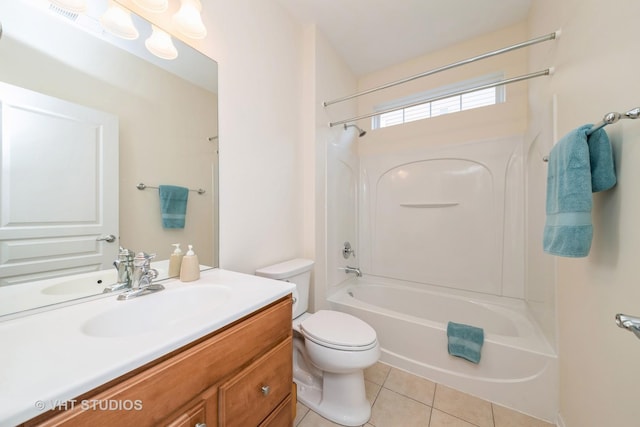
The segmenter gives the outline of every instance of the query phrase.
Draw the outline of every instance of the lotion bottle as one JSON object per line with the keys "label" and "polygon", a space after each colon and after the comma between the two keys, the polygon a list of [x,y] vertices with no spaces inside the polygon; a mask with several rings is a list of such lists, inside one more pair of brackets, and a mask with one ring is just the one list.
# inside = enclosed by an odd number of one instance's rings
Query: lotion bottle
{"label": "lotion bottle", "polygon": [[183,257],[181,266],[180,271],[180,280],[183,282],[188,282],[197,280],[200,276],[200,268],[198,258],[196,254],[194,253],[192,245],[188,245],[188,249],[187,253]]}
{"label": "lotion bottle", "polygon": [[180,247],[180,243],[172,244],[175,248],[169,259],[169,272],[168,270],[169,277],[179,277],[181,270],[181,266],[182,260],[184,255]]}

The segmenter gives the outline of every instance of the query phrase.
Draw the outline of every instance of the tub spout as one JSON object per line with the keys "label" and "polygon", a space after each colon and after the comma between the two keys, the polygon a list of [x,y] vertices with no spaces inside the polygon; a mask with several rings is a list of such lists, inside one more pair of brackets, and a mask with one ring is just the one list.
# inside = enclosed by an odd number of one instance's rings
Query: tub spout
{"label": "tub spout", "polygon": [[355,273],[357,277],[362,277],[362,273],[359,267],[353,267],[347,266],[339,269],[346,271],[345,272],[346,274],[353,273]]}

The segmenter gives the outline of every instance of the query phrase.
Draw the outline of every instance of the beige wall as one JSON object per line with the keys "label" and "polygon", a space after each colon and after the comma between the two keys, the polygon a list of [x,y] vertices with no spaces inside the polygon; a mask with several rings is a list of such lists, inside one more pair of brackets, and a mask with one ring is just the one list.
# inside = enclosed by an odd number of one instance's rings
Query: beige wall
{"label": "beige wall", "polygon": [[[316,199],[318,216],[316,236],[318,252],[316,273],[317,277],[313,301],[315,310],[327,307],[326,297],[332,286],[347,278],[345,272],[337,269],[347,264],[341,253],[342,244],[348,239],[353,245],[357,244],[355,221],[356,204],[340,197],[344,194],[343,189],[348,188],[348,180],[341,180],[335,172],[338,165],[353,158],[357,145],[352,128],[348,133],[340,126],[330,128],[327,123],[356,113],[356,103],[352,101],[327,107],[322,107],[323,102],[356,92],[357,80],[349,68],[320,31],[315,30],[315,105],[316,166],[318,170],[316,177]],[[357,163],[353,169],[357,180]],[[351,187],[351,192],[355,197],[355,188]],[[351,259],[350,265],[358,264]]]}
{"label": "beige wall", "polygon": [[[397,150],[409,147],[464,142],[522,134],[526,130],[527,108],[527,92],[526,83],[517,83],[506,87],[506,102],[498,105],[451,114],[369,132],[359,145],[359,149],[362,154],[384,150]],[[358,81],[359,90],[364,90],[414,75],[461,60],[523,41],[527,37],[526,25],[523,23],[462,43],[362,77]],[[375,105],[458,82],[497,72],[504,71],[505,78],[515,77],[527,73],[526,60],[526,52],[520,50],[460,67],[358,98],[358,114],[367,114],[372,112]],[[371,119],[362,119],[358,124],[365,129],[371,129]]]}
{"label": "beige wall", "polygon": [[[640,216],[640,201],[637,188],[640,181],[640,122],[624,121],[606,128],[614,147],[619,184],[612,190],[594,195],[593,219],[594,235],[590,256],[581,259],[554,258],[557,295],[558,333],[560,365],[560,412],[562,425],[568,427],[637,426],[640,419],[640,407],[635,397],[640,379],[640,342],[631,334],[615,327],[614,315],[619,312],[640,316],[640,287],[638,283],[638,254],[640,250],[640,230],[637,220]],[[578,0],[539,0],[533,2],[529,22],[531,36],[562,28],[562,37],[553,45],[533,48],[530,57],[531,68],[555,64],[556,73],[551,79],[531,85],[531,136],[542,135],[538,145],[548,150],[553,145],[553,97],[557,100],[557,135],[561,136],[581,124],[599,121],[608,111],[623,111],[640,105],[640,85],[637,75],[640,59],[638,55],[637,32],[640,3],[632,1]],[[543,205],[536,210],[532,207],[529,215],[543,215]],[[539,250],[529,255],[535,257],[550,257]],[[534,170],[537,176],[530,176],[531,180],[542,180],[545,176]],[[553,274],[537,278],[549,282],[553,280]]]}
{"label": "beige wall", "polygon": [[219,61],[220,147],[220,265],[224,268],[252,274],[256,268],[303,255],[303,198],[301,190],[302,163],[300,146],[302,121],[303,29],[274,2],[259,0],[235,0],[207,3],[208,25],[212,33],[211,50],[219,53],[215,58]]}
{"label": "beige wall", "polygon": [[328,154],[331,148],[344,142],[346,135],[342,128],[329,128],[328,124],[335,116],[355,113],[355,102],[329,109],[321,106],[323,101],[354,92],[356,87],[356,79],[344,62],[337,54],[324,35],[315,25],[308,25],[303,28],[303,89],[300,95],[302,113],[299,147],[301,178],[297,184],[303,200],[303,238],[301,256],[315,261],[310,299],[310,312],[326,308],[327,285],[338,274],[344,277],[344,273],[338,271],[333,255],[339,255],[339,249],[331,246],[332,240],[328,235],[333,227],[333,209],[337,205],[328,183],[331,179],[328,173],[333,160]]}

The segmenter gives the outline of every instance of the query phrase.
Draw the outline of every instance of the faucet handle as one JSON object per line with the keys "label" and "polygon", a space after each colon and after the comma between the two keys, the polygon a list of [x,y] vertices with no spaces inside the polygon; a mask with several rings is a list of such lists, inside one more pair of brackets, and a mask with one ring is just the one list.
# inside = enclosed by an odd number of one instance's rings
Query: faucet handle
{"label": "faucet handle", "polygon": [[343,245],[342,254],[344,258],[344,259],[348,259],[352,254],[355,259],[356,256],[355,251],[352,247],[349,241],[345,241]]}
{"label": "faucet handle", "polygon": [[134,258],[133,257],[133,262],[135,267],[141,267],[147,270],[150,266],[150,262],[154,257],[155,259],[156,254],[150,254],[143,252],[138,252]]}
{"label": "faucet handle", "polygon": [[134,257],[134,252],[128,249],[121,247],[119,249],[117,261],[132,261]]}

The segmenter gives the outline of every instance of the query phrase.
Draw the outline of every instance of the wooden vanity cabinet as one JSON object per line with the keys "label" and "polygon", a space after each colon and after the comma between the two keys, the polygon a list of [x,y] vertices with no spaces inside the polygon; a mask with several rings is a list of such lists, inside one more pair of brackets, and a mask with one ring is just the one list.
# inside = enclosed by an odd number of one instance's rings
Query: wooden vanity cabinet
{"label": "wooden vanity cabinet", "polygon": [[[51,411],[25,423],[23,427],[38,426],[106,426],[125,425],[129,426],[214,427],[278,427],[291,426],[294,403],[292,397],[292,357],[291,296],[288,296],[232,324],[170,354],[79,397],[72,409],[57,412]],[[126,404],[130,409],[91,409],[92,403],[115,402],[119,405]],[[137,401],[140,409],[131,408]]]}

